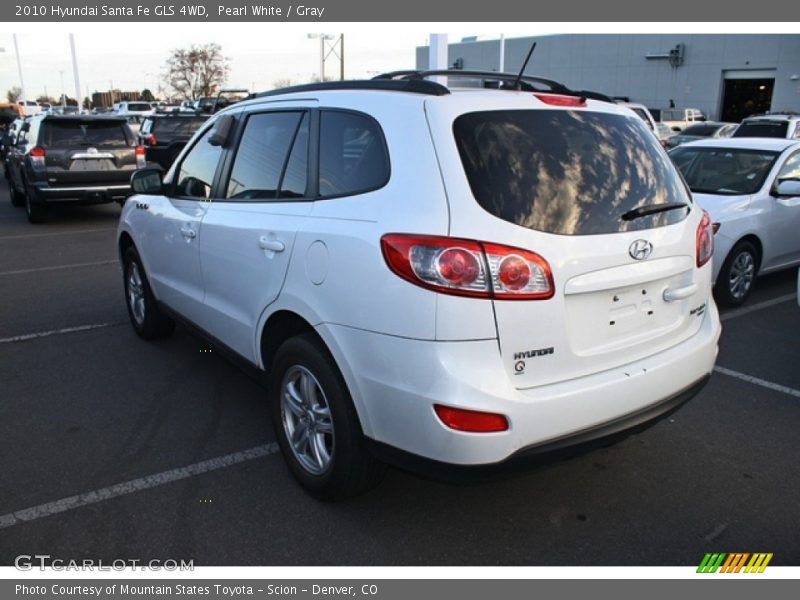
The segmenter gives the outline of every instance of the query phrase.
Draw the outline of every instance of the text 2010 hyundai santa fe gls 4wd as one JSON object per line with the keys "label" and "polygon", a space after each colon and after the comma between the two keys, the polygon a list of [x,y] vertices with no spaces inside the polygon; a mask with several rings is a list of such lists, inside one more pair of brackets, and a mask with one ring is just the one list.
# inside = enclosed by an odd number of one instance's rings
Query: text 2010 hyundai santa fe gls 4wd
{"label": "text 2010 hyundai santa fe gls 4wd", "polygon": [[588,93],[572,93],[561,85],[525,78],[513,88],[452,90],[412,72],[395,79],[316,84],[267,93],[217,114],[194,136],[165,177],[152,168],[138,171],[131,180],[137,194],[125,204],[118,235],[128,310],[136,333],[147,339],[170,333],[175,317],[194,325],[218,343],[268,373],[269,401],[278,442],[293,473],[308,492],[330,499],[355,494],[378,481],[384,461],[443,471],[493,467],[530,456],[543,457],[609,440],[653,422],[693,396],[707,380],[715,361],[721,325],[710,293],[713,238],[709,218],[692,200],[683,182],[656,139],[634,113]]}

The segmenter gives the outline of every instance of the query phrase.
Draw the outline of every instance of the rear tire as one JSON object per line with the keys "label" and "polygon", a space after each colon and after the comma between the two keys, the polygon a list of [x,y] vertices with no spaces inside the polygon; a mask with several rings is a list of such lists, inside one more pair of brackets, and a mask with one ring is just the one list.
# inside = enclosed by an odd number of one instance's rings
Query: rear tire
{"label": "rear tire", "polygon": [[128,247],[123,256],[123,271],[126,305],[132,326],[137,334],[143,339],[150,340],[166,336],[173,333],[175,322],[161,311],[153,295],[140,258],[134,247]]}
{"label": "rear tire", "polygon": [[363,493],[377,485],[385,473],[386,467],[369,452],[352,399],[342,376],[329,352],[315,335],[309,333],[290,338],[284,342],[277,351],[270,375],[269,390],[270,411],[277,440],[292,474],[309,494],[322,500],[339,500]]}
{"label": "rear tire", "polygon": [[17,207],[22,207],[25,203],[25,194],[18,192],[14,186],[12,181],[9,178],[8,185],[9,183],[11,202],[12,206]]}
{"label": "rear tire", "polygon": [[33,224],[38,224],[46,221],[46,206],[39,201],[38,193],[34,189],[27,185],[24,197],[24,202],[28,221]]}
{"label": "rear tire", "polygon": [[716,295],[720,304],[730,307],[737,307],[743,305],[751,291],[757,275],[759,263],[759,254],[754,244],[748,241],[742,241],[735,245],[726,258],[718,276],[715,288]]}

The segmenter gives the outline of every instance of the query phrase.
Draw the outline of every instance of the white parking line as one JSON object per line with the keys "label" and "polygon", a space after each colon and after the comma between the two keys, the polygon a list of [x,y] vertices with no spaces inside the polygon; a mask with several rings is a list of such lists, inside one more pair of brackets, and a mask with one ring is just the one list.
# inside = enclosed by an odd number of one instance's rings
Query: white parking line
{"label": "white parking line", "polygon": [[99,228],[95,229],[78,230],[54,232],[29,234],[25,234],[4,236],[0,236],[0,241],[19,239],[45,237],[51,236],[74,235],[101,232],[115,232],[117,228]]}
{"label": "white parking line", "polygon": [[743,373],[719,366],[715,366],[714,371],[731,377],[775,391],[776,391],[795,397],[800,398],[800,390],[778,384],[762,379]]}
{"label": "white parking line", "polygon": [[14,275],[45,271],[87,267],[92,266],[96,266],[119,263],[117,259],[112,260],[72,264],[44,267],[25,269],[0,272],[0,276],[9,275]]}
{"label": "white parking line", "polygon": [[748,306],[727,312],[720,316],[720,320],[723,321],[738,317],[783,303],[796,298],[796,294],[792,293]]}
{"label": "white parking line", "polygon": [[133,493],[231,466],[277,453],[279,449],[277,443],[270,443],[242,451],[222,456],[160,473],[129,481],[96,490],[13,512],[0,516],[0,529],[7,528],[24,522],[28,522]]}
{"label": "white parking line", "polygon": [[91,330],[115,326],[125,324],[124,320],[117,322],[111,322],[78,326],[66,328],[16,336],[5,338],[0,338],[0,344],[9,343],[21,342],[50,336]]}

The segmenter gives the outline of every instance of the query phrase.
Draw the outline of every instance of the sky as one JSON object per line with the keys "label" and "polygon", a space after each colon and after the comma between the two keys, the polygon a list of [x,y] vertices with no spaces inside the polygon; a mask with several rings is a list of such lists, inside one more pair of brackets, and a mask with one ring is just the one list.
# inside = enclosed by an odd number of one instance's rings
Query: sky
{"label": "sky", "polygon": [[[420,27],[392,28],[360,24],[341,27],[324,23],[316,32],[303,23],[276,26],[268,23],[192,24],[180,30],[173,24],[149,24],[147,36],[142,34],[143,24],[92,24],[42,29],[41,23],[36,29],[15,25],[26,93],[29,98],[43,94],[58,97],[64,87],[67,94],[74,97],[75,91],[68,33],[74,33],[81,91],[82,96],[112,87],[122,90],[141,90],[146,87],[156,92],[163,77],[164,65],[172,49],[213,42],[221,46],[224,55],[230,58],[231,71],[226,86],[259,91],[272,88],[276,81],[289,79],[296,83],[306,82],[319,73],[320,39],[308,39],[308,33],[345,34],[345,77],[362,79],[385,71],[415,68],[415,47],[428,44],[429,30]],[[20,85],[11,28],[3,27],[0,41],[0,94],[4,100],[7,89]],[[489,38],[499,38],[500,31],[483,34],[461,24],[460,29],[449,35],[449,41],[459,41],[465,36],[482,34]],[[339,62],[332,54],[325,64],[326,75],[339,75]]]}
{"label": "sky", "polygon": [[[345,78],[366,78],[385,71],[415,68],[415,47],[427,45],[430,33],[447,33],[449,42],[456,42],[467,36],[477,36],[481,39],[498,39],[501,34],[508,38],[551,33],[645,32],[652,33],[681,32],[703,32],[750,33],[774,30],[775,24],[597,23],[322,23],[315,29],[307,23],[188,23],[184,26],[171,23],[3,23],[0,32],[0,101],[4,101],[7,89],[20,84],[12,34],[16,33],[26,92],[29,98],[45,94],[57,98],[63,89],[70,96],[76,95],[68,35],[74,33],[81,91],[82,96],[113,87],[124,91],[148,89],[157,92],[166,61],[172,49],[213,42],[221,45],[224,55],[230,58],[231,71],[226,86],[259,91],[271,89],[278,80],[306,83],[319,73],[320,44],[318,39],[308,39],[308,33],[345,34]],[[339,63],[333,57],[326,62],[326,74],[338,74]]]}

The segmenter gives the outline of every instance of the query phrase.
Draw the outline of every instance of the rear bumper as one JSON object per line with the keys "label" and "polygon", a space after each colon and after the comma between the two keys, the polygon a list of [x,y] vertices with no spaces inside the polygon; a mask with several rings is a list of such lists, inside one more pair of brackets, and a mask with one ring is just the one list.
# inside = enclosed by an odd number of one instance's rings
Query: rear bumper
{"label": "rear bumper", "polygon": [[392,465],[441,480],[458,481],[469,481],[489,478],[505,472],[566,459],[618,442],[631,435],[645,430],[671,415],[700,392],[709,381],[711,375],[706,375],[686,389],[662,401],[635,412],[594,427],[547,442],[523,448],[501,462],[487,465],[454,465],[422,457],[373,440],[368,440],[369,448],[377,458]]}
{"label": "rear bumper", "polygon": [[[553,384],[522,390],[515,388],[504,368],[496,340],[441,342],[402,339],[328,324],[317,328],[339,364],[352,395],[366,436],[371,440],[377,453],[394,462],[405,454],[449,465],[496,465],[530,455],[546,457],[599,440],[606,443],[615,436],[648,426],[696,394],[713,369],[721,327],[715,304],[710,302],[699,331],[686,341],[654,355],[616,368]],[[505,432],[477,434],[452,430],[443,425],[432,408],[437,403],[461,408],[505,414],[510,424]]]}
{"label": "rear bumper", "polygon": [[69,201],[87,204],[109,202],[116,199],[123,199],[132,194],[130,183],[121,183],[119,184],[95,185],[69,186],[46,186],[39,185],[35,186],[38,198],[42,202],[64,202]]}

